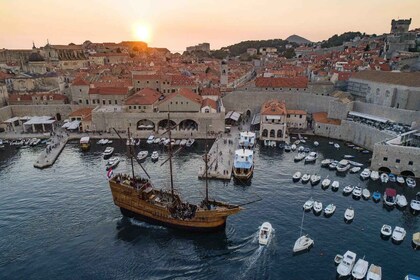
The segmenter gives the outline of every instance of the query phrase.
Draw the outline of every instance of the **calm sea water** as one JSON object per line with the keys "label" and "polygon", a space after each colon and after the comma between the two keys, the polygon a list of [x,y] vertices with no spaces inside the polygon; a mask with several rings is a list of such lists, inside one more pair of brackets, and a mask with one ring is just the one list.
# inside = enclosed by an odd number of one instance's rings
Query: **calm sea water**
{"label": "calm sea water", "polygon": [[[0,150],[0,279],[254,279],[336,279],[336,268],[333,259],[336,254],[351,250],[368,261],[382,266],[384,279],[402,279],[408,273],[420,274],[420,251],[413,251],[411,244],[412,233],[420,231],[419,216],[414,216],[407,210],[388,210],[370,200],[355,200],[350,196],[343,196],[342,189],[347,184],[367,185],[371,192],[391,186],[411,199],[420,188],[414,190],[391,183],[385,186],[378,182],[362,182],[357,173],[340,177],[334,172],[319,166],[323,157],[339,158],[344,154],[355,154],[357,161],[366,163],[369,156],[343,146],[339,151],[328,145],[328,139],[317,139],[322,144],[316,148],[320,157],[315,164],[293,163],[294,153],[285,153],[273,148],[256,147],[255,172],[251,185],[246,186],[232,182],[210,181],[210,196],[215,198],[236,203],[244,203],[262,198],[259,202],[247,205],[245,210],[229,218],[225,232],[213,234],[188,234],[124,218],[113,202],[105,175],[105,161],[100,157],[104,147],[93,145],[89,153],[80,152],[77,144],[68,144],[53,167],[43,170],[36,169],[32,166],[41,149]],[[198,202],[203,198],[205,182],[196,178],[203,151],[203,143],[196,143],[194,149],[185,149],[177,155],[174,164],[176,172],[175,177],[178,192],[190,202]],[[315,240],[315,246],[306,254],[292,255],[292,247],[299,236],[303,203],[310,197],[322,201],[324,207],[331,202],[338,206],[333,217],[315,216],[311,211],[305,214],[303,230]],[[313,187],[309,184],[293,183],[291,177],[295,171],[317,173],[340,181],[340,191],[321,190],[320,185]],[[157,163],[152,163],[149,157],[144,164],[156,185],[169,186],[168,165],[159,166],[164,154]],[[380,229],[383,223],[406,228],[408,234],[401,245],[380,238]],[[275,229],[275,235],[268,247],[259,247],[257,239],[258,227],[265,221],[269,221]],[[117,155],[124,157],[116,171],[129,171],[129,162],[124,153],[125,146],[115,142]],[[350,225],[343,222],[344,211],[349,205],[355,209],[355,220]]]}

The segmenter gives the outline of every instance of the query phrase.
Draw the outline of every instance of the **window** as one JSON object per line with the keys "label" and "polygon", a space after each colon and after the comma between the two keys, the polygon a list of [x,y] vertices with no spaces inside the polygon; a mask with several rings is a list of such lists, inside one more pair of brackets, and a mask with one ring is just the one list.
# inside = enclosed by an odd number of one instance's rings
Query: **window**
{"label": "window", "polygon": [[413,161],[409,161],[408,164],[409,165],[413,165]]}
{"label": "window", "polygon": [[115,105],[119,104],[118,103],[116,99],[115,101]]}
{"label": "window", "polygon": [[182,106],[183,104],[182,100],[181,102],[180,102]]}
{"label": "window", "polygon": [[103,105],[105,105],[105,100],[102,100]]}
{"label": "window", "polygon": [[287,118],[290,118],[290,114],[287,114]]}
{"label": "window", "polygon": [[86,104],[88,105],[89,104],[89,100],[86,99]]}
{"label": "window", "polygon": [[83,90],[79,89],[80,92],[83,92],[81,91]]}
{"label": "window", "polygon": [[383,161],[388,161],[388,159],[389,158],[385,157],[384,156]]}
{"label": "window", "polygon": [[156,81],[156,84],[158,84],[158,81]]}
{"label": "window", "polygon": [[147,85],[149,82],[150,81],[146,81]]}
{"label": "window", "polygon": [[143,106],[143,109],[146,109],[146,106]]}
{"label": "window", "polygon": [[129,109],[131,109],[131,106],[129,106]]}
{"label": "window", "polygon": [[133,109],[137,109],[137,106],[133,106]]}
{"label": "window", "polygon": [[400,159],[396,159],[396,163],[400,163]]}
{"label": "window", "polygon": [[172,101],[169,103],[172,104]]}
{"label": "window", "polygon": [[178,102],[178,101],[175,102],[177,106]]}
{"label": "window", "polygon": [[302,119],[303,115],[299,115],[299,118]]}
{"label": "window", "polygon": [[80,98],[79,100],[79,104],[82,104],[82,100]]}
{"label": "window", "polygon": [[112,101],[110,100],[108,100],[109,105],[113,104],[112,103]]}
{"label": "window", "polygon": [[96,102],[96,100],[94,98],[92,101],[92,104],[95,104]]}

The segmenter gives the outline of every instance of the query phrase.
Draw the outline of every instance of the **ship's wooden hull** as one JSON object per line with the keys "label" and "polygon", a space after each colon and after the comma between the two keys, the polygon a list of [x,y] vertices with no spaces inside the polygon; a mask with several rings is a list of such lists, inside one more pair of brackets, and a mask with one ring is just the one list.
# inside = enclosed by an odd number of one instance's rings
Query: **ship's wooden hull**
{"label": "ship's wooden hull", "polygon": [[142,194],[134,188],[127,185],[110,180],[109,182],[114,202],[120,208],[122,213],[126,216],[136,218],[140,220],[173,228],[191,231],[202,231],[206,232],[222,230],[225,226],[227,217],[240,211],[241,207],[234,207],[230,208],[224,207],[215,207],[210,210],[198,208],[192,218],[187,218],[183,219],[174,217],[166,205],[154,199],[154,195],[152,195],[147,199],[141,198]]}
{"label": "ship's wooden hull", "polygon": [[236,179],[243,180],[249,180],[253,175],[253,171],[254,167],[253,166],[246,172],[239,172],[235,169],[237,168],[233,168],[233,175]]}

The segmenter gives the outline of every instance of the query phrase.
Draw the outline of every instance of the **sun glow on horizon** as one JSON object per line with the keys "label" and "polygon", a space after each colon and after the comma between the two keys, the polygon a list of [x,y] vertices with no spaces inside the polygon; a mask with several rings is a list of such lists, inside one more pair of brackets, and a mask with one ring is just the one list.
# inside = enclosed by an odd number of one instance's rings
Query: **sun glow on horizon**
{"label": "sun glow on horizon", "polygon": [[151,39],[151,35],[150,28],[147,26],[143,24],[136,24],[133,29],[134,37],[138,40],[148,43],[150,43]]}

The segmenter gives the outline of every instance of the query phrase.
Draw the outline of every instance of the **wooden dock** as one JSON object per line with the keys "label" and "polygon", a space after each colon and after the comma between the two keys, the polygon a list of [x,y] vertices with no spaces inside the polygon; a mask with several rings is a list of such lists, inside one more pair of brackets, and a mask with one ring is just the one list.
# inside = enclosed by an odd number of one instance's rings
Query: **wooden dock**
{"label": "wooden dock", "polygon": [[56,134],[55,136],[51,138],[51,144],[48,145],[41,153],[34,164],[34,167],[42,169],[53,165],[64,148],[68,140],[68,138],[67,134]]}

